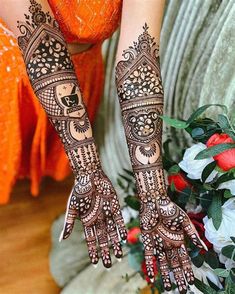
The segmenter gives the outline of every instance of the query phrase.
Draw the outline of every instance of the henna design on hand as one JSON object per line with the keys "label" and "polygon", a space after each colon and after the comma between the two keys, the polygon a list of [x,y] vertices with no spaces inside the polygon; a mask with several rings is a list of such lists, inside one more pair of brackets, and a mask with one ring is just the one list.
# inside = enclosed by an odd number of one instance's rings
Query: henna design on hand
{"label": "henna design on hand", "polygon": [[66,43],[60,31],[58,24],[51,16],[49,12],[43,12],[41,4],[34,0],[30,0],[29,14],[25,14],[25,20],[22,22],[18,21],[18,26],[20,33],[18,39],[18,43],[23,55],[27,72],[36,95],[61,139],[70,162],[71,167],[75,176],[75,183],[68,201],[64,226],[63,230],[61,234],[61,239],[67,239],[72,231],[74,225],[75,219],[79,218],[82,222],[88,247],[89,255],[92,263],[96,264],[99,260],[98,249],[99,245],[102,260],[105,267],[111,267],[111,259],[109,251],[109,244],[111,243],[116,257],[120,258],[122,254],[119,235],[124,241],[127,235],[117,196],[111,182],[103,172],[92,133],[91,127],[82,98],[74,68],[67,49]]}
{"label": "henna design on hand", "polygon": [[180,293],[186,293],[187,288],[186,283],[193,284],[194,278],[188,253],[184,243],[185,233],[191,239],[194,244],[200,248],[207,248],[201,240],[194,226],[185,212],[174,203],[170,199],[167,194],[162,163],[161,145],[162,143],[162,121],[160,117],[163,113],[163,89],[161,79],[158,47],[153,39],[148,32],[148,27],[146,23],[143,27],[143,31],[136,42],[126,50],[123,53],[124,60],[118,62],[116,68],[116,76],[117,92],[119,97],[122,113],[124,127],[129,151],[136,182],[138,194],[141,202],[140,217],[140,224],[145,252],[145,257],[148,275],[152,282],[154,279],[153,255],[156,250],[157,259],[162,275],[163,285],[166,290],[171,290],[170,270],[172,270]]}

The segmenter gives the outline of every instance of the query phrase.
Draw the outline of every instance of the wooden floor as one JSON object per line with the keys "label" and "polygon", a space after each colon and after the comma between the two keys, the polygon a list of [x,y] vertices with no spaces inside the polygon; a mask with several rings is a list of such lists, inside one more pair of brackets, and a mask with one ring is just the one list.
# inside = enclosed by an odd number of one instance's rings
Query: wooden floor
{"label": "wooden floor", "polygon": [[48,254],[51,246],[50,239],[50,230],[52,222],[65,209],[67,197],[72,186],[72,179],[68,179],[63,182],[55,182],[49,179],[45,179],[42,185],[40,196],[36,198],[30,197],[29,188],[29,181],[23,181],[18,182],[12,194],[11,200],[8,205],[0,206],[0,294],[56,294],[61,292],[50,275],[48,261]]}

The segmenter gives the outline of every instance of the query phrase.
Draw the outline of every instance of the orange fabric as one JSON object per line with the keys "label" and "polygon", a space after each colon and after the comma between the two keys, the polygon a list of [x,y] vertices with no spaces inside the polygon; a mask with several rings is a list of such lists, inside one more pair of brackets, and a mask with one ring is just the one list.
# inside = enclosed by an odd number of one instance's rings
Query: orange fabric
{"label": "orange fabric", "polygon": [[[0,132],[1,136],[0,153],[0,204],[7,203],[12,188],[17,178],[29,177],[31,181],[31,192],[34,197],[38,195],[41,176],[48,175],[57,180],[63,180],[70,172],[69,164],[62,145],[56,133],[49,122],[30,85],[25,69],[24,63],[16,41],[1,19],[0,20]],[[121,1],[95,1],[96,5],[92,6],[93,1],[54,1],[50,0],[50,4],[63,29],[66,39],[72,41],[95,43],[90,50],[72,57],[76,72],[91,121],[93,121],[102,92],[103,86],[104,73],[101,49],[101,41],[110,36],[117,26],[120,15]],[[89,9],[87,2],[92,4]],[[76,19],[83,21],[78,23]]]}
{"label": "orange fabric", "polygon": [[110,36],[116,29],[118,25],[120,19],[122,0],[52,0],[48,0],[52,10],[56,18],[59,23],[60,27],[66,38],[68,42],[92,43],[96,43],[102,41]]}

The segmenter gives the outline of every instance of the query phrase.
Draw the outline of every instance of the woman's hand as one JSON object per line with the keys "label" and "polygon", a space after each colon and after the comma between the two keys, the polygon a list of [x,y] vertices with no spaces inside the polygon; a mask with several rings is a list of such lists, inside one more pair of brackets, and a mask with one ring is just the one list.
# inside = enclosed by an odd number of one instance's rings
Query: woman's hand
{"label": "woman's hand", "polygon": [[127,235],[117,196],[111,182],[101,169],[93,165],[90,169],[88,165],[85,170],[81,171],[76,178],[75,183],[68,201],[67,210],[65,220],[64,228],[61,234],[61,239],[65,239],[68,238],[72,231],[76,217],[80,219],[84,227],[85,237],[87,243],[89,255],[92,263],[97,264],[99,259],[98,250],[98,245],[100,248],[101,256],[104,266],[108,268],[112,266],[109,248],[109,240],[111,241],[114,253],[117,258],[122,258],[122,252],[119,235],[120,234],[122,240],[126,239]]}
{"label": "woman's hand", "polygon": [[165,195],[159,196],[154,193],[146,193],[146,195],[141,195],[140,225],[142,232],[142,238],[145,250],[145,258],[148,275],[152,282],[154,281],[153,260],[153,256],[156,254],[163,281],[164,288],[167,290],[171,290],[170,271],[172,270],[180,293],[187,293],[186,281],[190,284],[194,284],[194,275],[191,266],[191,262],[185,244],[185,236],[187,235],[196,247],[207,249],[206,245],[204,243],[200,238],[194,226],[186,213]]}

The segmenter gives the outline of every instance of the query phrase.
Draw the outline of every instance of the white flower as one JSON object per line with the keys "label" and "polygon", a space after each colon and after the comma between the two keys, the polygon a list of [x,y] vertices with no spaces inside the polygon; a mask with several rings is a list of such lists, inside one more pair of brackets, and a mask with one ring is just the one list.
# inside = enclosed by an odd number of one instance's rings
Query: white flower
{"label": "white flower", "polygon": [[234,195],[235,195],[235,178],[234,180],[230,180],[219,185],[218,189],[226,189],[230,190],[231,194]]}
{"label": "white flower", "polygon": [[131,219],[132,218],[136,218],[138,216],[139,212],[131,208],[126,206],[126,208],[125,206],[122,210],[122,214],[124,221],[125,224],[129,223]]}
{"label": "white flower", "polygon": [[[186,149],[185,153],[184,154],[183,159],[179,164],[180,168],[186,172],[188,177],[192,179],[201,179],[203,169],[210,163],[214,161],[212,157],[200,160],[196,160],[194,159],[199,152],[207,148],[206,144],[200,143],[196,143],[198,144],[195,144],[191,147]],[[207,182],[209,182],[213,180],[213,179],[217,174],[218,173],[214,170],[208,177],[206,181]]]}
{"label": "white flower", "polygon": [[[214,272],[212,268],[205,262],[204,262],[200,268],[197,267],[192,264],[192,267],[195,277],[201,281],[203,281],[203,283],[209,285],[208,281],[206,280],[208,279],[217,286],[218,286],[221,290],[222,286],[218,277]],[[194,290],[195,292],[193,293],[202,293],[194,286],[190,286],[190,290]]]}
{"label": "white flower", "polygon": [[[221,249],[225,246],[230,245],[234,245],[230,237],[235,236],[235,231],[234,227],[235,219],[235,197],[233,197],[226,201],[222,207],[222,221],[220,226],[218,230],[216,230],[213,224],[212,219],[210,219],[206,216],[203,220],[205,229],[205,235],[208,240],[213,244],[214,249],[219,255],[219,257],[220,261],[226,264],[226,262],[228,259],[221,254]],[[230,262],[228,261],[226,266],[230,267]]]}

